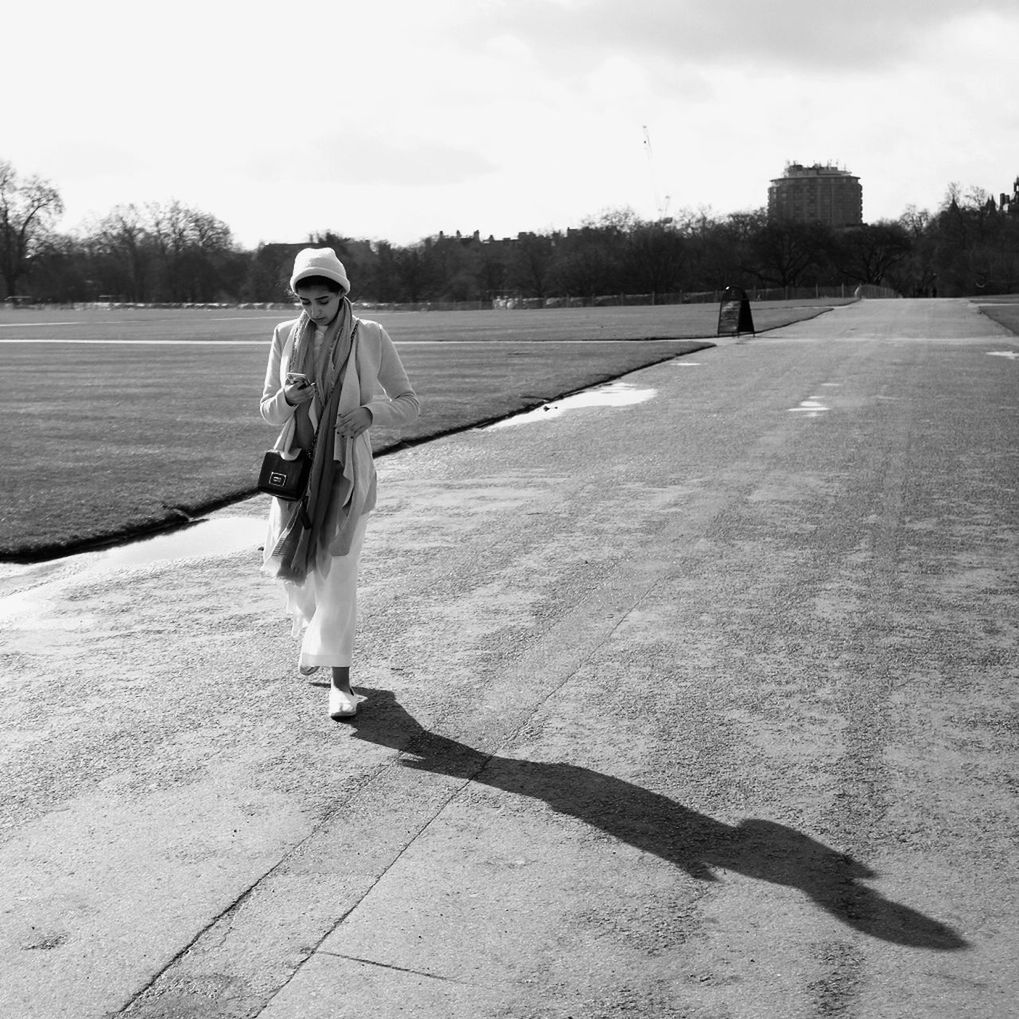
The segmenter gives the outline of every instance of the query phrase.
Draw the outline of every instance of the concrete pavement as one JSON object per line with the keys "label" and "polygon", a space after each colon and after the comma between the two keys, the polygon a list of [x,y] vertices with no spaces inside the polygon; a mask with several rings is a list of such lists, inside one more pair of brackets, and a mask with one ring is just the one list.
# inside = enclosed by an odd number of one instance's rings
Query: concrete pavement
{"label": "concrete pavement", "polygon": [[328,722],[323,687],[299,679],[274,590],[258,577],[251,521],[265,514],[258,500],[227,510],[223,554],[129,565],[93,557],[2,575],[3,771],[0,1015],[15,1017],[483,1017],[1007,1016],[1016,998],[1016,585],[1017,375],[1017,340],[960,301],[865,302],[768,335],[720,346],[629,375],[610,400],[438,441],[380,460],[380,505],[365,547],[357,685],[370,699],[354,724]]}

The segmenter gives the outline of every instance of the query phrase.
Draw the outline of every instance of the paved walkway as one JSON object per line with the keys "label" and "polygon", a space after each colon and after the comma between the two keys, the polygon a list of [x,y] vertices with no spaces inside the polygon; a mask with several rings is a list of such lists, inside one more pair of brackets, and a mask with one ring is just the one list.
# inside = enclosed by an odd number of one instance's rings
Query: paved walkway
{"label": "paved walkway", "polygon": [[733,342],[633,374],[599,402],[438,441],[380,460],[382,502],[366,542],[357,683],[370,699],[353,725],[327,721],[325,688],[298,678],[275,592],[256,575],[258,500],[223,513],[223,554],[131,565],[99,557],[8,574],[0,611],[3,700],[0,1015],[14,1019],[146,1017],[619,1017],[1006,1016],[1017,1000],[1016,791],[1017,374],[1017,340],[961,302],[865,302],[765,336]]}

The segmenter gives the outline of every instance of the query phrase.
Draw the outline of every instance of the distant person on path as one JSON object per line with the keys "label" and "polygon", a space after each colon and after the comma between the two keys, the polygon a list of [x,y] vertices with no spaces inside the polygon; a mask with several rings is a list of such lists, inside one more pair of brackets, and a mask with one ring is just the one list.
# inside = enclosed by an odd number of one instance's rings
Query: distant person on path
{"label": "distant person on path", "polygon": [[331,248],[306,248],[297,254],[290,284],[303,309],[299,318],[278,324],[274,332],[260,407],[263,420],[282,428],[274,448],[287,455],[314,450],[306,503],[272,500],[261,572],[283,582],[287,612],[293,622],[293,636],[302,638],[298,667],[303,676],[327,666],[332,672],[329,700],[330,718],[354,716],[363,697],[351,689],[350,672],[356,616],[356,589],[359,558],[369,514],[376,504],[376,476],[369,433],[370,427],[399,428],[416,420],[420,406],[392,341],[380,323],[355,318],[348,296],[351,287],[344,267]]}

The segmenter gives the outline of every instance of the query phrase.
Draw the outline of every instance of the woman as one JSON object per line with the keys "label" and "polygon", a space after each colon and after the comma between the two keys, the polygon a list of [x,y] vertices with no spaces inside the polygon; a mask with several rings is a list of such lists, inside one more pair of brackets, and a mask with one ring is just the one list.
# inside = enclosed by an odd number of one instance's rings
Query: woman
{"label": "woman", "polygon": [[263,419],[282,428],[274,448],[288,458],[313,450],[307,497],[302,503],[272,499],[262,572],[283,582],[294,637],[302,636],[299,669],[304,676],[326,666],[332,669],[328,714],[334,719],[353,716],[363,698],[349,685],[356,612],[356,584],[359,557],[368,517],[376,502],[376,477],[369,434],[370,426],[393,428],[411,424],[418,415],[419,405],[391,338],[379,323],[355,318],[348,296],[351,287],[344,267],[331,248],[306,248],[297,254],[290,284],[303,309],[300,317],[275,327],[260,408]]}

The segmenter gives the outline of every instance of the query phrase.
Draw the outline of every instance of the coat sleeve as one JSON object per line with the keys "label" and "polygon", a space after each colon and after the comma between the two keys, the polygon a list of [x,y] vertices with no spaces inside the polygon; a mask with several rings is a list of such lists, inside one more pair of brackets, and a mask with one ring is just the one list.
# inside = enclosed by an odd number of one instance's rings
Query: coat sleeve
{"label": "coat sleeve", "polygon": [[291,323],[285,323],[275,327],[260,405],[261,416],[267,423],[278,426],[285,424],[293,415],[296,408],[286,401],[281,382],[281,364],[283,351],[289,331],[288,327]]}
{"label": "coat sleeve", "polygon": [[365,405],[372,415],[372,426],[380,428],[400,428],[410,424],[417,419],[420,407],[418,399],[410,383],[394,344],[383,326],[378,326],[380,343],[380,355],[378,377],[383,393],[374,397]]}

